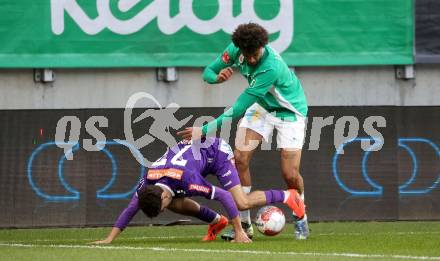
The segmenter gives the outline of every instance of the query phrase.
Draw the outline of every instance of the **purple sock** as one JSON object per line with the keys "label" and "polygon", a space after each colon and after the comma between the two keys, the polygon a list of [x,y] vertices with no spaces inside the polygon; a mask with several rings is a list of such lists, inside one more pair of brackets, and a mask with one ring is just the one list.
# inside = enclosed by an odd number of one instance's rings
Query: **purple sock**
{"label": "purple sock", "polygon": [[266,204],[276,203],[283,202],[284,200],[284,192],[280,190],[266,190],[268,191],[264,191],[264,192],[266,196]]}
{"label": "purple sock", "polygon": [[200,210],[196,217],[205,222],[210,223],[216,218],[217,215],[218,214],[209,208],[201,205]]}

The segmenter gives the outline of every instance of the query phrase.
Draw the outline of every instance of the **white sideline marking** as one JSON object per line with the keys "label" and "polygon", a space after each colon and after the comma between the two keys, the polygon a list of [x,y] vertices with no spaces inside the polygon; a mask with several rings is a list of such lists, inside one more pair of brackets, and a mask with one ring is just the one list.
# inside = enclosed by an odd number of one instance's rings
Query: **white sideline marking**
{"label": "white sideline marking", "polygon": [[121,250],[144,250],[164,252],[192,252],[217,253],[222,254],[226,253],[243,254],[254,254],[259,255],[263,254],[270,255],[282,255],[305,256],[323,256],[363,258],[382,258],[403,259],[426,260],[440,260],[440,256],[420,256],[398,255],[372,254],[346,253],[330,253],[308,252],[283,252],[261,251],[243,250],[221,249],[186,249],[174,248],[152,247],[141,247],[119,246],[82,245],[46,245],[24,244],[16,244],[0,243],[0,246],[8,247],[29,248],[62,248],[85,249]]}
{"label": "white sideline marking", "polygon": [[[201,235],[181,236],[148,236],[128,237],[124,237],[122,236],[118,239],[123,240],[158,239],[184,239],[201,238],[205,235],[199,234]],[[36,242],[67,241],[93,241],[100,240],[100,238],[81,238],[49,239],[44,239],[20,240],[7,241],[10,243],[26,243],[30,241]],[[386,232],[374,233],[373,235],[409,235],[432,234],[440,234],[440,231],[420,231],[416,232]],[[372,234],[358,233],[312,233],[313,236],[355,236],[370,235]],[[281,234],[276,237],[289,238],[293,238],[291,234]],[[1,243],[5,242],[0,242]]]}
{"label": "white sideline marking", "polygon": [[317,234],[315,235],[322,236],[351,236],[370,235],[411,235],[430,234],[440,234],[440,231],[419,231],[415,232],[410,231],[406,232],[381,232],[368,234],[364,233],[323,233]]}
{"label": "white sideline marking", "polygon": [[[79,238],[49,239],[40,239],[20,240],[16,240],[8,241],[9,243],[13,242],[14,243],[25,243],[30,241],[37,242],[66,241],[94,241],[101,240],[101,238],[100,238],[94,237],[96,238]],[[205,235],[193,235],[189,236],[150,236],[130,237],[119,237],[120,240],[126,240],[151,239],[189,239],[193,238],[198,237],[202,238]],[[0,243],[4,243],[5,242],[0,242]]]}

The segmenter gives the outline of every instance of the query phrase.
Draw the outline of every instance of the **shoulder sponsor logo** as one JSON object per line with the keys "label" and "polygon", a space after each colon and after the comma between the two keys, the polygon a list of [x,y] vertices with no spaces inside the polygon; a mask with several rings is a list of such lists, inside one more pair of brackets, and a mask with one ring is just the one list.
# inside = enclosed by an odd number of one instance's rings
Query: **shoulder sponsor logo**
{"label": "shoulder sponsor logo", "polygon": [[223,63],[228,64],[230,60],[230,57],[227,51],[225,51],[222,56],[222,59]]}
{"label": "shoulder sponsor logo", "polygon": [[191,190],[201,192],[207,194],[209,194],[211,192],[211,188],[209,187],[197,184],[190,184],[189,186],[189,190]]}
{"label": "shoulder sponsor logo", "polygon": [[180,180],[182,179],[183,171],[183,170],[171,168],[169,169],[150,169],[147,174],[147,179],[152,180],[157,180],[163,177],[168,177],[173,179]]}

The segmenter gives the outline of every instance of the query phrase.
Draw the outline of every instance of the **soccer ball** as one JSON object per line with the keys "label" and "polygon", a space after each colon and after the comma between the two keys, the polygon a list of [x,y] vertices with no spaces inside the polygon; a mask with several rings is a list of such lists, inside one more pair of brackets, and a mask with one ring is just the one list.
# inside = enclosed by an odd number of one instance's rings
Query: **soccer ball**
{"label": "soccer ball", "polygon": [[265,206],[258,211],[255,221],[255,224],[258,230],[263,234],[267,236],[274,236],[280,233],[283,229],[285,225],[285,217],[281,209],[274,206]]}

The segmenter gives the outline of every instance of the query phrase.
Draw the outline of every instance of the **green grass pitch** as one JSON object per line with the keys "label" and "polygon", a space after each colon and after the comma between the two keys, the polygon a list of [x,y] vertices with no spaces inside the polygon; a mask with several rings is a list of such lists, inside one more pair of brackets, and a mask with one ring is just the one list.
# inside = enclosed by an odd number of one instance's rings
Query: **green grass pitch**
{"label": "green grass pitch", "polygon": [[297,241],[293,239],[293,225],[289,223],[280,235],[273,237],[267,237],[257,233],[254,238],[254,242],[250,244],[236,244],[222,241],[219,237],[215,242],[200,242],[207,226],[192,225],[163,227],[154,226],[146,227],[128,227],[112,245],[92,245],[88,242],[105,238],[110,228],[33,229],[6,229],[0,230],[0,260],[55,260],[59,261],[74,260],[116,260],[120,261],[143,260],[244,260],[260,261],[271,260],[390,260],[440,260],[440,222],[344,222],[340,223],[315,223],[309,224],[312,230],[310,238],[305,241]]}

